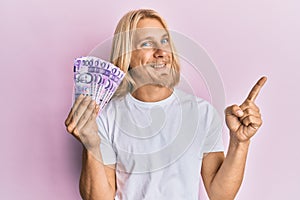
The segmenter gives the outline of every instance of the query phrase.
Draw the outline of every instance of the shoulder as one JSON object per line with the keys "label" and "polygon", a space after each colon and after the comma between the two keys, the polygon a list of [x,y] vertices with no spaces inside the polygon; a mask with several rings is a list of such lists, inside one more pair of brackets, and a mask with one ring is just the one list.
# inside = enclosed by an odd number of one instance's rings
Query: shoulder
{"label": "shoulder", "polygon": [[207,107],[209,109],[213,109],[213,105],[212,107],[211,103],[204,99],[195,95],[188,93],[185,92],[179,89],[175,89],[175,94],[178,99],[180,99],[181,103],[189,103],[194,104],[198,106],[198,108],[203,108]]}
{"label": "shoulder", "polygon": [[186,109],[190,110],[194,112],[196,111],[200,117],[210,121],[211,120],[214,118],[220,118],[220,116],[217,111],[211,103],[204,99],[200,97],[190,94],[178,89],[176,89],[174,90],[177,98],[180,99],[180,103],[183,108]]}
{"label": "shoulder", "polygon": [[108,118],[109,119],[113,119],[116,114],[116,112],[122,108],[125,104],[125,100],[126,96],[123,97],[113,98],[106,104],[102,110],[100,110],[98,117],[98,119],[102,119],[103,120]]}

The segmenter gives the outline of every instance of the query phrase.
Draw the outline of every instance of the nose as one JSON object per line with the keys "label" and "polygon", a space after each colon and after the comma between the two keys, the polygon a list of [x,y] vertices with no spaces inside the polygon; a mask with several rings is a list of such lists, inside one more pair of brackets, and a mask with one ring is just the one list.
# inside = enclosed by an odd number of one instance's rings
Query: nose
{"label": "nose", "polygon": [[157,58],[163,58],[167,56],[167,51],[166,50],[161,48],[157,48],[154,53],[154,57]]}

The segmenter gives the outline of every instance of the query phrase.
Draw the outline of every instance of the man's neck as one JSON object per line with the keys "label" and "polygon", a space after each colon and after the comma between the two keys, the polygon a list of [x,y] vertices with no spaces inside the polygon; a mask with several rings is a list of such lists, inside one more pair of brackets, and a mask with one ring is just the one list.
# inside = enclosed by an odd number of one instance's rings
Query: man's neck
{"label": "man's neck", "polygon": [[173,93],[173,89],[165,87],[153,85],[146,85],[144,86],[139,88],[132,93],[132,96],[137,99],[144,102],[155,102],[163,100],[167,98]]}

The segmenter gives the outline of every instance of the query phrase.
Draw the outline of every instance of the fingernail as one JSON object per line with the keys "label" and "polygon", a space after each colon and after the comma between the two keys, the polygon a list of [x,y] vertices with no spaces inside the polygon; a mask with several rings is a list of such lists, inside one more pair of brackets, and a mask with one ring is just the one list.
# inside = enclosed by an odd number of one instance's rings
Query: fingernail
{"label": "fingernail", "polygon": [[242,110],[238,110],[237,113],[238,116],[243,116],[243,111]]}

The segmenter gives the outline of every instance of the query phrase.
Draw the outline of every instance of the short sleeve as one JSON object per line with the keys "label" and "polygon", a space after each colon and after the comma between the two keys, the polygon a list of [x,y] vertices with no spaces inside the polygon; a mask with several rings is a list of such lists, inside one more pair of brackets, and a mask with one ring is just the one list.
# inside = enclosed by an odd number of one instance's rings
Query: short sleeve
{"label": "short sleeve", "polygon": [[219,114],[213,106],[209,105],[207,116],[208,121],[208,125],[205,139],[204,143],[203,152],[206,153],[213,152],[217,152],[224,151],[224,148],[222,136],[222,130],[223,124],[222,122]]}
{"label": "short sleeve", "polygon": [[102,156],[103,162],[105,165],[114,164],[116,163],[116,154],[113,148],[113,145],[111,137],[109,137],[108,126],[109,126],[107,117],[106,117],[102,114],[101,114],[97,117],[98,133],[101,139],[100,149]]}

